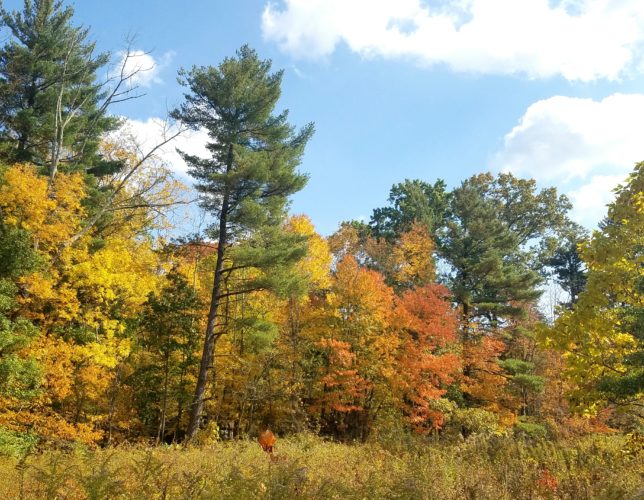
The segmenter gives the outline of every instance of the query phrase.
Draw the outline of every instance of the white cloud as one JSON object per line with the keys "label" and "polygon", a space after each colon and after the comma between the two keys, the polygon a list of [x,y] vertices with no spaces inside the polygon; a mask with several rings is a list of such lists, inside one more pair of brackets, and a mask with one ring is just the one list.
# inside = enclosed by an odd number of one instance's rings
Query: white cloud
{"label": "white cloud", "polygon": [[132,75],[129,79],[129,84],[133,86],[137,85],[145,87],[149,87],[153,84],[163,83],[158,73],[170,64],[175,54],[172,50],[164,53],[158,61],[150,53],[139,50],[132,50],[132,51],[120,53],[120,61],[117,67],[118,72],[123,70],[123,75]]}
{"label": "white cloud", "polygon": [[600,78],[617,79],[627,70],[640,70],[644,41],[644,1],[638,0],[456,0],[285,0],[278,4],[268,3],[263,11],[262,26],[264,38],[277,43],[285,51],[297,57],[318,57],[330,55],[342,41],[353,51],[365,56],[408,57],[425,64],[445,63],[457,71],[503,74],[525,74],[534,79],[560,75],[569,80],[591,81]]}
{"label": "white cloud", "polygon": [[616,168],[630,170],[636,161],[644,160],[644,94],[613,94],[599,101],[588,99],[557,96],[536,102],[529,107],[518,124],[505,136],[503,149],[495,160],[503,169],[549,181],[582,178],[603,168],[612,170]]}
{"label": "white cloud", "polygon": [[544,183],[557,185],[561,191],[566,192],[575,206],[573,216],[578,221],[588,226],[594,226],[606,213],[605,205],[613,198],[611,190],[626,177],[637,161],[644,160],[644,123],[641,119],[644,114],[644,94],[614,94],[599,101],[587,99],[557,96],[534,103],[528,108],[518,124],[505,137],[503,147],[493,159],[493,165],[500,170],[509,171],[521,176],[532,177]]}
{"label": "white cloud", "polygon": [[[159,149],[156,154],[171,170],[182,176],[187,176],[188,167],[177,151],[177,148],[189,154],[205,157],[211,156],[206,147],[208,140],[207,132],[203,130],[193,131],[189,129]],[[164,135],[168,130],[163,119],[157,118],[150,118],[145,121],[128,119],[121,132],[130,134],[144,153],[150,150],[163,141]],[[169,131],[171,135],[173,129]]]}
{"label": "white cloud", "polygon": [[592,177],[590,181],[579,188],[568,192],[567,194],[573,205],[571,216],[576,221],[588,226],[593,226],[600,222],[607,214],[607,204],[613,201],[615,194],[611,191],[619,184],[625,181],[626,175],[598,175]]}

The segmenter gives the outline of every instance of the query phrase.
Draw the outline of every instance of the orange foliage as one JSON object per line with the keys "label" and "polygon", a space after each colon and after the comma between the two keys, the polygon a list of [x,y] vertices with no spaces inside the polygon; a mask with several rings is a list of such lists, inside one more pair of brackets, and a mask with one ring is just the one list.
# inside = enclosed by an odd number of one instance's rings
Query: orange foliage
{"label": "orange foliage", "polygon": [[541,493],[549,496],[556,493],[559,485],[558,481],[554,475],[550,472],[548,468],[543,467],[540,472],[538,480],[537,485]]}
{"label": "orange foliage", "polygon": [[273,447],[276,442],[276,436],[269,430],[265,430],[258,436],[258,441],[263,450],[268,453],[273,453]]}
{"label": "orange foliage", "polygon": [[78,441],[87,444],[96,444],[103,436],[103,432],[94,428],[91,423],[70,423],[49,408],[35,405],[31,407],[29,412],[21,409],[17,411],[0,406],[0,425],[15,432],[24,432],[28,431],[39,436],[43,440],[50,443]]}
{"label": "orange foliage", "polygon": [[504,396],[503,387],[507,384],[507,380],[503,374],[503,370],[498,363],[499,356],[506,350],[506,344],[501,340],[488,336],[478,339],[466,341],[463,346],[463,368],[462,391],[487,409],[497,412],[502,412],[501,400]]}
{"label": "orange foliage", "polygon": [[401,333],[402,345],[398,359],[399,374],[398,383],[403,393],[401,401],[404,412],[417,431],[421,432],[430,428],[440,428],[443,423],[443,414],[431,408],[431,402],[445,394],[447,385],[451,384],[460,367],[460,360],[457,354],[447,350],[456,341],[457,319],[447,299],[448,291],[444,286],[434,284],[406,292],[399,302],[396,312],[396,324]]}
{"label": "orange foliage", "polygon": [[323,339],[316,343],[317,347],[324,350],[327,354],[328,361],[320,380],[324,386],[324,390],[319,402],[320,406],[344,413],[364,409],[360,403],[367,395],[372,386],[370,382],[359,375],[356,365],[356,355],[352,352],[350,343],[331,339]]}

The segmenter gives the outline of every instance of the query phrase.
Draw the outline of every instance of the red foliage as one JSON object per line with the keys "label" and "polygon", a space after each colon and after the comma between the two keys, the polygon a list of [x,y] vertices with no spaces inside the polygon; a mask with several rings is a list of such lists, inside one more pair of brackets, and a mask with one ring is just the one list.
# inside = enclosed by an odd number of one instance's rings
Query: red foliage
{"label": "red foliage", "polygon": [[541,492],[548,494],[556,493],[558,486],[558,481],[554,475],[545,467],[541,469],[538,481],[537,482],[538,487]]}

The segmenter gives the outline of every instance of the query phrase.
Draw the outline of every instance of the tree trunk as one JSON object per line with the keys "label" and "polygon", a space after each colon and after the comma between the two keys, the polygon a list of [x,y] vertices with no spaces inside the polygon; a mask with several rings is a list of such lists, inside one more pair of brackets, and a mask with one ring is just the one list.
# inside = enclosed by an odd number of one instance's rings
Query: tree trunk
{"label": "tree trunk", "polygon": [[[191,407],[190,420],[185,441],[190,441],[198,431],[204,404],[204,398],[207,382],[208,373],[212,363],[216,342],[222,333],[216,331],[218,312],[223,275],[222,271],[225,257],[225,249],[227,242],[227,227],[230,196],[227,188],[224,193],[219,224],[219,233],[215,271],[212,294],[205,336],[205,340],[196,387]],[[231,143],[229,147],[226,172],[230,172],[233,158],[233,148]]]}
{"label": "tree trunk", "polygon": [[170,352],[169,350],[165,353],[164,368],[164,378],[163,395],[161,415],[160,422],[157,434],[157,444],[164,441],[165,433],[166,422],[167,408],[168,388],[169,370],[169,360]]}

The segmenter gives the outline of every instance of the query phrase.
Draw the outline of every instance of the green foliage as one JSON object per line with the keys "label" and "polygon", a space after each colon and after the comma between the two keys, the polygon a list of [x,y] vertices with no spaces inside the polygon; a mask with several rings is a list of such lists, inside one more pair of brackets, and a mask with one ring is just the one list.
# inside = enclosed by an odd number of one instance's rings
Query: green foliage
{"label": "green foliage", "polygon": [[281,227],[266,226],[256,230],[252,236],[231,249],[230,256],[236,267],[245,268],[252,268],[262,271],[250,276],[245,276],[242,289],[255,290],[269,290],[282,298],[303,295],[307,290],[308,283],[305,277],[294,271],[293,264],[301,260],[307,253],[307,237],[286,231]]}
{"label": "green foliage", "polygon": [[522,389],[537,393],[542,392],[545,386],[546,381],[544,377],[534,375],[527,373],[519,373],[512,376],[512,382],[518,386]]}
{"label": "green foliage", "polygon": [[565,229],[562,234],[551,240],[550,245],[554,245],[554,249],[550,251],[544,263],[547,267],[551,268],[556,282],[568,295],[568,300],[564,305],[570,309],[577,301],[586,284],[587,278],[587,273],[586,266],[579,252],[579,246],[588,239],[588,234],[586,230],[575,224],[571,224],[570,227]]}
{"label": "green foliage", "polygon": [[511,377],[511,383],[517,387],[519,391],[525,390],[536,393],[542,392],[545,386],[546,380],[544,377],[538,376],[533,374],[535,367],[533,363],[517,359],[506,359],[499,362],[499,365],[507,371]]}
{"label": "green foliage", "polygon": [[0,426],[0,456],[22,457],[32,450],[38,442],[38,437],[32,434],[24,433],[17,433]]}
{"label": "green foliage", "polygon": [[41,258],[33,249],[33,240],[30,234],[26,230],[14,227],[10,227],[3,224],[0,216],[0,278],[6,278],[15,279],[38,267],[41,262]]}
{"label": "green foliage", "polygon": [[[94,158],[102,134],[114,128],[119,120],[107,115],[103,102],[106,96],[104,87],[96,82],[96,72],[107,64],[110,56],[105,53],[95,54],[95,43],[88,41],[88,28],[72,26],[73,7],[64,7],[58,0],[25,0],[23,11],[8,12],[2,9],[0,15],[9,35],[7,42],[0,50],[0,140],[5,146],[0,149],[9,153],[9,159],[16,161],[28,161],[47,166],[52,176],[65,149],[65,163],[77,164]],[[12,148],[6,144],[16,144]]]}
{"label": "green foliage", "polygon": [[202,305],[196,293],[183,276],[172,270],[166,277],[163,288],[159,294],[151,293],[142,314],[140,324],[140,334],[138,338],[139,350],[136,354],[135,370],[130,380],[135,392],[139,418],[143,423],[147,433],[163,442],[168,436],[176,438],[182,427],[181,417],[189,403],[192,387],[191,378],[194,374],[197,359],[196,352],[199,342],[200,318],[202,311]]}
{"label": "green foliage", "polygon": [[531,438],[544,439],[548,436],[548,431],[546,427],[542,425],[528,422],[518,422],[514,427],[514,431],[517,436],[525,436]]}
{"label": "green foliage", "polygon": [[374,209],[369,225],[375,237],[391,240],[398,238],[405,232],[410,230],[414,222],[418,223],[426,227],[432,233],[444,225],[449,199],[449,193],[445,191],[446,186],[445,182],[439,179],[432,185],[423,181],[406,179],[403,183],[396,184],[391,188],[388,200],[391,206]]}
{"label": "green foliage", "polygon": [[493,318],[519,312],[509,302],[514,301],[532,301],[540,295],[536,288],[541,280],[531,267],[535,260],[534,244],[566,222],[565,213],[571,207],[565,196],[558,197],[554,188],[537,191],[535,181],[518,179],[509,174],[500,174],[496,179],[487,173],[467,179],[453,194],[450,221],[443,236],[439,241],[445,259],[449,261],[455,269],[455,276],[451,281],[457,301],[463,305],[473,317],[482,315]]}
{"label": "green foliage", "polygon": [[308,177],[296,171],[306,145],[313,133],[313,125],[309,124],[298,132],[287,122],[288,112],[273,113],[281,92],[282,70],[271,74],[271,62],[260,60],[256,52],[244,45],[234,58],[227,58],[217,67],[202,67],[180,72],[184,85],[189,88],[184,104],[172,113],[173,117],[192,127],[208,131],[210,159],[179,152],[189,166],[189,174],[196,179],[196,189],[201,193],[200,204],[217,220],[210,232],[217,241],[215,272],[203,353],[187,438],[194,438],[201,416],[208,372],[211,365],[217,339],[228,331],[219,318],[224,317],[219,306],[230,297],[268,289],[285,296],[293,295],[296,290],[303,290],[299,273],[295,273],[295,264],[306,254],[307,240],[285,230],[284,225],[289,196],[303,188]]}
{"label": "green foliage", "polygon": [[34,397],[39,391],[41,379],[41,372],[35,360],[29,356],[25,356],[23,351],[35,339],[39,332],[31,322],[19,317],[15,317],[16,299],[18,288],[14,282],[18,278],[36,267],[40,261],[37,255],[33,250],[31,236],[24,230],[5,226],[0,216],[0,396],[12,398],[23,401]]}
{"label": "green foliage", "polygon": [[273,112],[281,92],[282,70],[271,74],[271,62],[260,60],[255,51],[244,45],[238,52],[236,58],[227,58],[217,67],[197,67],[180,73],[190,92],[185,97],[186,102],[172,115],[189,126],[207,129],[210,140],[208,147],[213,156],[207,159],[181,153],[190,167],[189,173],[197,180],[196,187],[201,194],[200,203],[217,220],[211,234],[220,244],[218,265],[222,265],[230,244],[237,243],[230,256],[235,269],[256,268],[264,271],[263,276],[255,277],[245,289],[272,289],[290,295],[294,288],[300,287],[291,266],[304,256],[307,239],[285,231],[283,227],[289,196],[303,188],[308,177],[296,171],[307,143],[313,132],[313,125],[309,124],[297,133],[289,123],[287,110],[275,116]]}
{"label": "green foliage", "polygon": [[295,171],[301,159],[305,146],[313,132],[313,125],[309,124],[297,133],[287,121],[288,113],[272,114],[281,92],[282,71],[271,73],[271,61],[261,61],[254,50],[245,45],[237,53],[237,58],[227,58],[217,67],[194,67],[191,71],[182,70],[180,75],[190,91],[185,97],[186,102],[172,115],[191,127],[204,127],[208,132],[210,140],[208,147],[213,157],[206,159],[183,153],[183,157],[190,166],[189,174],[197,180],[196,189],[203,194],[199,202],[214,216],[227,222],[229,237],[240,237],[253,230],[267,226],[278,226],[282,223],[288,196],[305,186],[308,177]]}
{"label": "green foliage", "polygon": [[534,369],[534,364],[529,362],[518,359],[506,359],[499,362],[500,366],[504,368],[507,371],[514,375],[519,374],[524,374],[529,372]]}

